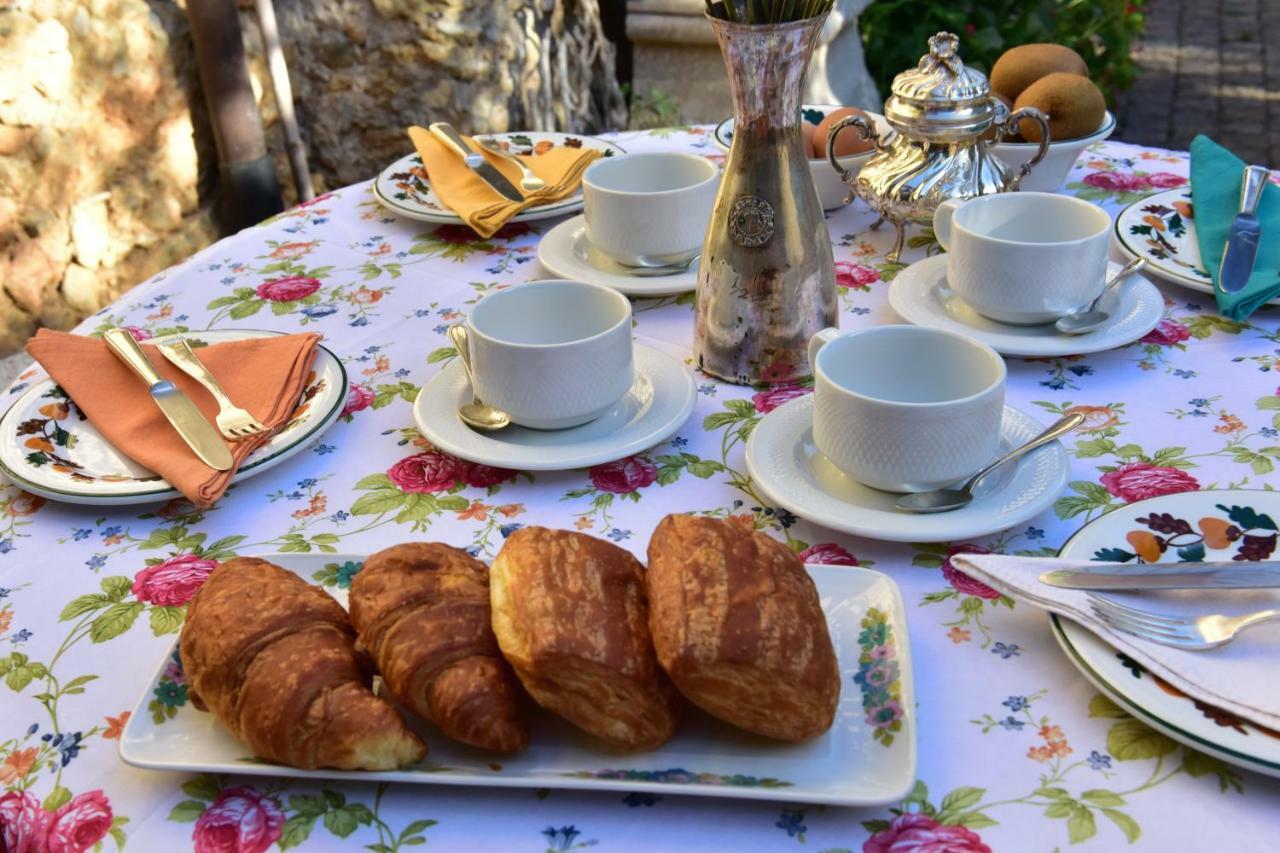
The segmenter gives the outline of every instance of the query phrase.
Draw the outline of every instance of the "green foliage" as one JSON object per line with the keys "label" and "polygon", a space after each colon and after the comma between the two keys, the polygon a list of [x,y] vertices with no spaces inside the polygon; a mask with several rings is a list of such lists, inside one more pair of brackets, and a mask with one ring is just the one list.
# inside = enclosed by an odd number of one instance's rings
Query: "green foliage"
{"label": "green foliage", "polygon": [[882,94],[887,96],[894,75],[915,66],[927,49],[928,38],[942,29],[960,36],[960,54],[965,63],[987,73],[1004,50],[1021,44],[1049,42],[1067,45],[1080,53],[1089,67],[1090,76],[1112,103],[1116,92],[1128,87],[1136,73],[1130,46],[1143,29],[1142,0],[925,0],[876,0],[858,17],[868,67]]}

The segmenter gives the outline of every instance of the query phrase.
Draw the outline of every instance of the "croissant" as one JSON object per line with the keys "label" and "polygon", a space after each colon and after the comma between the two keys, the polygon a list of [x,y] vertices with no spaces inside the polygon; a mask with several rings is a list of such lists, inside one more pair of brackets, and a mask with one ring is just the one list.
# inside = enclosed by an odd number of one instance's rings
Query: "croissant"
{"label": "croissant", "polygon": [[489,750],[508,753],[527,747],[528,734],[518,714],[516,680],[500,652],[491,627],[488,567],[462,550],[437,543],[405,543],[370,555],[353,581],[350,593],[351,618],[358,632],[359,646],[373,657],[391,694],[412,712],[435,723],[450,738]]}
{"label": "croissant", "polygon": [[327,593],[286,570],[260,559],[236,558],[216,567],[191,601],[180,639],[180,653],[192,702],[199,710],[207,710],[260,757],[298,768],[389,770],[421,760],[427,752],[424,743],[407,728],[397,709],[371,692],[369,674],[361,667],[354,645],[354,632],[343,608]]}

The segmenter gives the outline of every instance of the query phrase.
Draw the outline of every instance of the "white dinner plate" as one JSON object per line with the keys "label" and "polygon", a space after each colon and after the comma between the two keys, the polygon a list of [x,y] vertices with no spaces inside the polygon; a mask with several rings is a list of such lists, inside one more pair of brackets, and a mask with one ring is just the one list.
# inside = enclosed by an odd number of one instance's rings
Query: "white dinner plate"
{"label": "white dinner plate", "polygon": [[[28,492],[53,500],[88,505],[125,505],[161,501],[181,496],[167,481],[122,454],[99,433],[49,377],[35,382],[0,418],[0,471]],[[280,464],[319,437],[339,417],[348,392],[346,372],[338,358],[324,346],[318,346],[313,369],[293,416],[271,439],[248,456],[231,481],[235,483]],[[152,345],[183,337],[193,342],[210,344],[282,334],[274,331],[216,330],[158,337],[145,342]],[[65,417],[57,417],[59,404],[66,405]]]}
{"label": "white dinner plate", "polygon": [[697,394],[691,373],[675,357],[638,343],[633,347],[636,378],[630,390],[608,413],[584,425],[562,430],[536,430],[514,425],[495,432],[481,433],[463,424],[456,413],[462,404],[471,402],[472,391],[460,361],[450,362],[424,385],[414,405],[414,419],[421,433],[438,449],[468,461],[517,470],[568,470],[616,460],[657,445],[680,429],[691,415]]}
{"label": "white dinner plate", "polygon": [[[462,219],[446,206],[431,189],[429,179],[418,153],[412,153],[401,158],[384,169],[374,181],[374,193],[377,200],[392,212],[410,219],[441,224],[461,223]],[[518,155],[528,154],[541,147],[570,147],[602,150],[607,157],[625,153],[624,149],[614,143],[585,135],[528,131],[530,132],[484,134],[485,139],[493,139],[510,146],[510,153]],[[531,207],[512,217],[513,222],[540,220],[579,211],[583,206],[581,188],[566,198]]]}
{"label": "white dinner plate", "polygon": [[[1165,313],[1163,296],[1149,280],[1137,275],[1121,286],[1118,306],[1108,323],[1101,328],[1083,335],[1068,335],[1058,332],[1052,324],[1025,326],[1005,324],[981,315],[949,287],[947,281],[947,255],[938,255],[917,262],[900,271],[894,279],[889,294],[889,301],[895,312],[912,324],[961,333],[985,343],[1004,355],[1032,357],[1054,357],[1110,350],[1136,341],[1156,327]],[[1108,263],[1108,278],[1120,270],[1121,264]]]}
{"label": "white dinner plate", "polygon": [[[812,433],[813,401],[812,394],[788,402],[766,415],[750,434],[745,453],[747,470],[765,498],[800,517],[830,529],[874,539],[907,542],[943,542],[979,537],[1022,524],[1050,507],[1066,486],[1069,466],[1067,452],[1058,441],[996,471],[981,483],[974,500],[962,509],[934,514],[913,514],[893,508],[897,496],[861,484],[834,466],[815,446]],[[1006,405],[1001,431],[1000,454],[1020,445],[1041,433],[1045,427],[1028,415]]]}
{"label": "white dinner plate", "polygon": [[[832,729],[803,743],[785,743],[747,734],[689,707],[674,738],[656,750],[625,754],[605,748],[560,719],[529,704],[530,747],[517,755],[501,757],[448,740],[429,724],[409,718],[431,751],[420,766],[385,772],[294,769],[257,760],[210,715],[190,706],[175,643],[166,653],[134,709],[119,742],[120,755],[129,765],[158,770],[508,788],[558,788],[758,799],[853,806],[895,803],[905,796],[915,779],[917,736],[911,660],[903,601],[895,582],[879,572],[857,567],[808,565],[826,615],[841,674],[841,695]],[[289,553],[266,558],[310,581],[323,584],[345,607],[350,579],[364,557]],[[879,685],[864,687],[873,670]]]}
{"label": "white dinner plate", "polygon": [[[1271,776],[1280,776],[1280,732],[1264,729],[1221,709],[1196,701],[1157,677],[1076,622],[1051,614],[1054,635],[1072,663],[1101,691],[1139,720],[1179,742],[1233,764]],[[1239,506],[1280,522],[1280,493],[1260,490],[1204,490],[1163,496],[1124,505],[1083,526],[1062,548],[1060,557],[1078,560],[1103,559],[1110,561],[1124,558],[1122,554],[1100,554],[1104,549],[1133,550],[1126,537],[1129,532],[1151,530],[1137,520],[1161,513],[1186,522],[1192,533],[1180,535],[1184,547],[1202,539],[1199,520],[1211,517],[1229,520],[1222,507]],[[1240,543],[1236,540],[1219,550],[1200,540],[1205,560],[1231,560]],[[1178,547],[1169,547],[1160,561],[1179,562]],[[1275,671],[1280,678],[1280,658]]]}
{"label": "white dinner plate", "polygon": [[655,297],[675,295],[695,290],[697,283],[698,266],[696,261],[686,270],[676,274],[664,276],[639,276],[594,248],[587,239],[585,229],[585,216],[579,215],[558,224],[538,242],[538,261],[554,275],[560,278],[583,281],[609,287],[631,297]]}

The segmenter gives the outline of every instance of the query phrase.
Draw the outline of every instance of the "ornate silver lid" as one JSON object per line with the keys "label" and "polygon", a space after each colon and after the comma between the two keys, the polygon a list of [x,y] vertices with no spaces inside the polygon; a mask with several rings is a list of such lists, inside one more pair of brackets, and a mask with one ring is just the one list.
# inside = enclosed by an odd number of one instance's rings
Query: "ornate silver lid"
{"label": "ornate silver lid", "polygon": [[991,96],[988,78],[980,72],[966,67],[957,54],[959,39],[953,33],[940,32],[929,38],[929,52],[921,58],[917,66],[897,75],[892,84],[892,94],[885,106],[885,117],[894,128],[909,137],[945,141],[958,141],[979,136],[990,126],[995,117],[995,101]]}

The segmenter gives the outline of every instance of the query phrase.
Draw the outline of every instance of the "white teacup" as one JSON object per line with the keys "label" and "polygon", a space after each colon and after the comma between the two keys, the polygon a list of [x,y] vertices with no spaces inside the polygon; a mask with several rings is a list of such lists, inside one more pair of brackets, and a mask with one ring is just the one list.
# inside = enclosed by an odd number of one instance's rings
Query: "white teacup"
{"label": "white teacup", "polygon": [[653,152],[598,159],[583,175],[584,210],[587,237],[593,246],[620,263],[630,266],[651,266],[683,263],[693,258],[701,249],[718,190],[720,170],[709,160],[698,155],[670,152]]}
{"label": "white teacup", "polygon": [[534,429],[562,429],[586,423],[608,412],[629,389],[634,381],[631,303],[621,293],[599,285],[565,280],[548,280],[528,283],[491,293],[479,301],[466,321],[477,396],[485,403],[507,412],[513,422]]}
{"label": "white teacup", "polygon": [[949,287],[977,312],[999,322],[1025,325],[1051,322],[1093,301],[1105,286],[1111,221],[1109,215],[1097,205],[1068,196],[1035,192],[1011,192],[942,202],[934,214],[934,234],[948,253],[947,279]]}
{"label": "white teacup", "polygon": [[1003,415],[1006,368],[1002,358],[987,345],[953,332],[908,325],[888,325],[840,334],[834,327],[820,331],[809,342],[809,358],[815,374],[814,444],[834,465],[859,482],[878,489],[895,492],[925,491],[953,484],[969,476],[996,457]]}

